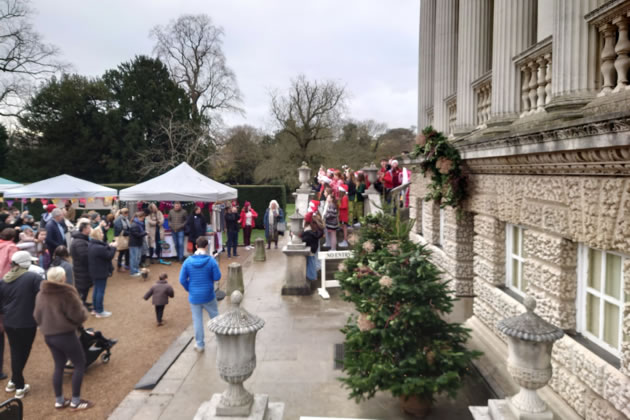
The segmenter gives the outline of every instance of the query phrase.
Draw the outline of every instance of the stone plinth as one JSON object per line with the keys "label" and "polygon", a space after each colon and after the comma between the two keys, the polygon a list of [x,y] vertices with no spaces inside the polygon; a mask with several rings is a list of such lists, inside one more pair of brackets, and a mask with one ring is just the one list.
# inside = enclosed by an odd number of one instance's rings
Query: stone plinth
{"label": "stone plinth", "polygon": [[267,261],[266,260],[265,245],[265,241],[261,238],[257,238],[255,241],[255,252],[254,261],[261,262]]}
{"label": "stone plinth", "polygon": [[382,206],[381,195],[375,190],[376,193],[373,194],[369,193],[364,194],[365,199],[364,202],[364,215],[377,214],[382,212]]}
{"label": "stone plinth", "polygon": [[232,263],[228,265],[228,276],[226,290],[227,295],[230,296],[234,291],[238,290],[242,293],[244,293],[244,286],[242,268],[241,264],[237,263]]}
{"label": "stone plinth", "polygon": [[488,407],[469,407],[474,420],[553,420],[553,416],[551,412],[539,413],[535,414],[522,412],[511,407],[506,400],[488,400]]}
{"label": "stone plinth", "polygon": [[194,418],[194,420],[254,420],[281,420],[283,417],[284,407],[284,403],[268,403],[269,398],[268,395],[260,394],[255,394],[251,412],[248,416],[242,417],[217,415],[217,408],[221,398],[221,394],[213,394],[212,399],[203,403],[199,408]]}
{"label": "stone plinth", "polygon": [[301,244],[290,244],[285,246],[282,251],[287,256],[287,260],[285,270],[285,279],[282,291],[282,295],[311,295],[311,289],[306,277],[306,258],[310,253],[310,249],[303,243]]}
{"label": "stone plinth", "polygon": [[299,210],[300,214],[304,215],[308,213],[309,202],[314,195],[310,189],[304,190],[299,189],[293,194],[295,198],[295,206],[296,210]]}

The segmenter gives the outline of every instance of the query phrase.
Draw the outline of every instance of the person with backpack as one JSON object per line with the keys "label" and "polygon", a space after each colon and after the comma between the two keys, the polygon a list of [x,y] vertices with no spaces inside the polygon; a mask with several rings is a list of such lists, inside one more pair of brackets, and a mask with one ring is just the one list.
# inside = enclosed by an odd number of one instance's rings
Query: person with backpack
{"label": "person with backpack", "polygon": [[90,276],[89,269],[88,253],[89,237],[92,230],[90,221],[86,218],[81,218],[78,222],[78,229],[72,234],[72,238],[70,249],[70,254],[72,257],[74,284],[85,307],[89,310],[91,306],[87,301],[89,291],[93,284]]}
{"label": "person with backpack", "polygon": [[103,230],[97,228],[92,230],[90,234],[91,239],[88,246],[88,264],[90,276],[94,285],[93,296],[93,314],[97,318],[105,318],[111,316],[112,313],[104,310],[103,304],[107,280],[113,273],[113,269],[112,260],[116,251],[116,240],[109,246],[104,240]]}

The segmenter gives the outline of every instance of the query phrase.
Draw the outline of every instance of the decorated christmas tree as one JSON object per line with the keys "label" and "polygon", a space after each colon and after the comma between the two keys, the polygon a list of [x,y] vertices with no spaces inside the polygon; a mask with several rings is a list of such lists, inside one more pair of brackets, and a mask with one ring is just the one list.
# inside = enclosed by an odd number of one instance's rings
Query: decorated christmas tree
{"label": "decorated christmas tree", "polygon": [[354,251],[354,257],[346,260],[340,267],[336,275],[340,282],[345,300],[353,303],[359,315],[351,317],[342,331],[345,335],[344,377],[340,379],[350,391],[350,397],[358,400],[371,398],[378,391],[390,391],[394,396],[419,398],[430,402],[436,394],[445,393],[454,398],[462,382],[462,377],[469,373],[471,360],[480,354],[465,347],[469,332],[460,324],[446,322],[443,317],[453,309],[453,298],[447,283],[440,278],[440,272],[429,260],[429,250],[409,240],[409,232],[413,223],[404,223],[392,216],[384,213],[365,217],[361,231],[350,238]]}

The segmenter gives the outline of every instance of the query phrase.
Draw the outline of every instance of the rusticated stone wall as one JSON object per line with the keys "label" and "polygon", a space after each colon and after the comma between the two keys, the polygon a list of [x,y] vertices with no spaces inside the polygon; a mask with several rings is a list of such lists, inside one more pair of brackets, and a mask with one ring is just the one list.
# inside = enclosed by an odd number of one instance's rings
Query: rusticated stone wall
{"label": "rusticated stone wall", "polygon": [[[576,330],[577,263],[579,243],[606,250],[614,250],[630,256],[630,178],[474,174],[470,176],[471,195],[465,208],[474,214],[475,237],[474,242],[474,314],[505,341],[495,326],[500,319],[520,313],[523,306],[496,286],[505,284],[505,223],[525,226],[523,275],[528,281],[527,293],[537,298],[536,312],[546,320],[570,332]],[[581,416],[588,419],[623,418],[630,415],[630,344],[624,344],[620,370],[615,368],[569,336],[565,337],[554,346],[553,359],[554,373],[550,386]],[[630,333],[630,310],[627,304],[623,328]],[[627,259],[624,267],[626,279],[630,279],[630,264]],[[630,281],[625,281],[626,289],[630,292]]]}
{"label": "rusticated stone wall", "polygon": [[[449,286],[458,297],[468,297],[473,295],[473,218],[471,213],[465,212],[459,215],[450,207],[446,207],[443,230],[443,242],[440,247],[435,245],[439,243],[440,231],[440,207],[431,201],[425,201],[422,215],[419,219],[422,223],[422,231],[421,241],[429,246],[432,251],[432,261],[444,271],[443,278],[449,282]],[[425,196],[428,179],[419,174],[414,174],[412,178],[412,187],[410,191],[410,203],[416,203]],[[410,214],[411,218],[415,213],[417,221],[417,214],[411,209]],[[417,229],[414,234],[418,235],[420,233]]]}
{"label": "rusticated stone wall", "polygon": [[[423,235],[419,240],[429,245],[433,251],[433,262],[443,270],[457,296],[473,296],[473,314],[505,342],[505,337],[496,329],[497,321],[524,312],[522,305],[504,291],[506,259],[506,223],[525,226],[523,275],[528,281],[528,293],[537,299],[537,314],[570,333],[576,330],[577,264],[579,242],[600,249],[630,254],[630,178],[614,177],[545,175],[471,174],[470,179],[470,197],[460,218],[449,207],[446,212],[442,248],[435,247],[439,237],[439,208],[431,202],[425,202],[422,216]],[[579,415],[587,419],[622,419],[630,416],[630,343],[623,344],[620,370],[613,366],[568,335],[555,344],[553,355],[554,374],[549,386]],[[427,180],[418,174],[413,180],[412,196],[424,195]],[[630,259],[626,259],[624,268],[626,294],[630,295]],[[630,305],[626,305],[623,328],[626,335],[630,336]]]}

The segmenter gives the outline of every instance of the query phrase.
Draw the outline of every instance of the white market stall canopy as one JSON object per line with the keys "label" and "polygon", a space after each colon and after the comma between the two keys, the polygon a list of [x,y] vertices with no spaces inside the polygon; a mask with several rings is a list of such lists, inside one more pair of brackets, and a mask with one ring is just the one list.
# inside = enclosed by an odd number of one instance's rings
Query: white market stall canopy
{"label": "white market stall canopy", "polygon": [[3,194],[5,198],[67,198],[67,199],[78,198],[113,197],[117,195],[117,190],[103,186],[68,175],[64,174],[21,187],[11,189]]}
{"label": "white market stall canopy", "polygon": [[22,185],[24,184],[17,183],[13,181],[3,178],[0,177],[0,192],[3,192],[8,190],[11,189],[24,186]]}
{"label": "white market stall canopy", "polygon": [[120,191],[119,200],[124,201],[147,201],[151,200],[162,201],[193,201],[214,202],[233,199],[237,199],[237,190],[215,181],[201,174],[184,162],[169,171],[155,178]]}

